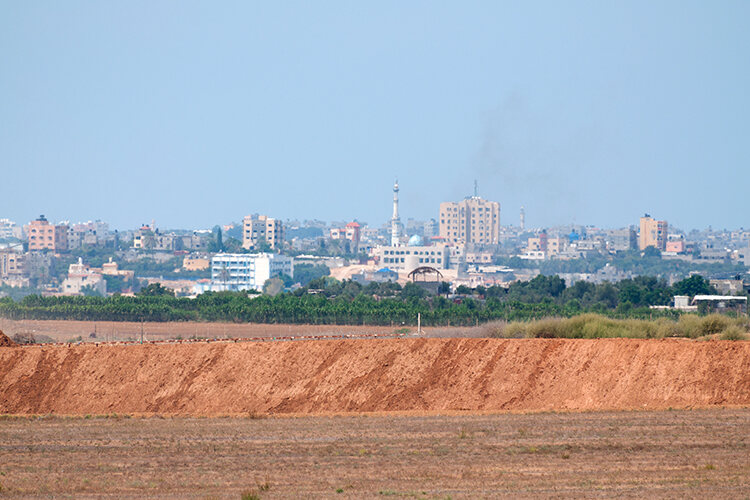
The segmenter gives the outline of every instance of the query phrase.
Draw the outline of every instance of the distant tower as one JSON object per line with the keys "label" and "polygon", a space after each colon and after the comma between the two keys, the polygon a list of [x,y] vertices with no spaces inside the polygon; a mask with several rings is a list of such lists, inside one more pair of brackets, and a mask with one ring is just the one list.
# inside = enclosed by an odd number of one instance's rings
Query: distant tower
{"label": "distant tower", "polygon": [[520,209],[520,227],[522,231],[525,230],[525,211],[523,205]]}
{"label": "distant tower", "polygon": [[478,182],[475,178],[474,183],[474,198],[478,198]]}
{"label": "distant tower", "polygon": [[391,221],[391,246],[398,246],[400,242],[401,234],[401,222],[399,217],[398,206],[398,197],[399,187],[397,179],[393,188],[394,195],[393,196],[393,215]]}

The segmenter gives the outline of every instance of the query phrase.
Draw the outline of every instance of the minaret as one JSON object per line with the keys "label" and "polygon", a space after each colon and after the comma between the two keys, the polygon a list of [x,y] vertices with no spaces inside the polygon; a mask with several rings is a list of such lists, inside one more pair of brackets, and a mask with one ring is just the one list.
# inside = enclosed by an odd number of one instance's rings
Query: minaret
{"label": "minaret", "polygon": [[523,205],[520,210],[520,227],[521,231],[524,231],[525,229],[525,211]]}
{"label": "minaret", "polygon": [[398,182],[396,179],[393,189],[394,194],[393,197],[393,215],[391,221],[391,246],[397,246],[400,244],[401,230],[401,224],[399,216],[398,207],[398,195],[399,189]]}

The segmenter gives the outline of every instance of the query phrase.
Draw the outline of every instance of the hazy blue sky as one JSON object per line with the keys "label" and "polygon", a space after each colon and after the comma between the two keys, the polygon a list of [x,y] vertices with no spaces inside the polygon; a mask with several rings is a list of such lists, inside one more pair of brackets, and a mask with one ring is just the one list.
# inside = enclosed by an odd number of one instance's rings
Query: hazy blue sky
{"label": "hazy blue sky", "polygon": [[502,203],[502,222],[517,224],[519,207],[526,206],[527,225],[539,227],[573,222],[617,227],[635,223],[644,211],[680,227],[750,227],[747,205],[750,174],[750,2],[480,2],[216,2],[132,1],[120,2],[0,1],[0,216],[25,222],[41,213],[55,220],[107,219],[115,228],[131,228],[155,218],[159,227],[206,227],[257,212],[283,218],[355,219],[379,225],[390,217],[393,179],[401,181],[401,219],[437,217],[439,203],[470,195],[476,177],[482,196]]}

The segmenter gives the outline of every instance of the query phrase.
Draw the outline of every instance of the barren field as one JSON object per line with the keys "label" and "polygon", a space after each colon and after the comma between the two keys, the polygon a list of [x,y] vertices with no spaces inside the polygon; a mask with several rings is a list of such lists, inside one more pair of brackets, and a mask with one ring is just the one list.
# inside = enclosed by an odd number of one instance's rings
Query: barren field
{"label": "barren field", "polygon": [[176,419],[79,418],[7,419],[0,421],[0,497],[197,498],[240,498],[242,494],[253,494],[260,498],[474,498],[517,497],[746,498],[750,495],[750,409],[717,409],[684,411],[512,414],[460,416],[366,416],[350,417]]}
{"label": "barren field", "polygon": [[[106,322],[55,320],[10,320],[0,318],[0,330],[10,337],[18,333],[31,333],[36,336],[47,336],[55,342],[66,342],[79,337],[85,342],[138,340],[143,326],[145,340],[162,340],[180,338],[243,338],[314,335],[325,336],[356,333],[369,333],[384,334],[394,332],[400,325],[389,326],[345,325],[311,325],[228,323],[188,322],[143,322]],[[424,328],[428,334],[450,331],[456,333],[471,330],[467,328]],[[416,326],[409,329],[416,332]]]}

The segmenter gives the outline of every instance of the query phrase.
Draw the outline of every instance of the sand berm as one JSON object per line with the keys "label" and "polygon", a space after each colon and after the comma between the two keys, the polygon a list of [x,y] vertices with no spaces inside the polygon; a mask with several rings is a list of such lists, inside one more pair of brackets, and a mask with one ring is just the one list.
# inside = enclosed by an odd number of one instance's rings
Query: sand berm
{"label": "sand berm", "polygon": [[616,339],[580,340],[542,339],[417,339],[337,340],[156,345],[94,345],[0,348],[0,414],[175,414],[205,416],[232,414],[305,414],[337,412],[446,411],[503,411],[655,409],[719,406],[750,406],[750,342]]}

